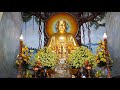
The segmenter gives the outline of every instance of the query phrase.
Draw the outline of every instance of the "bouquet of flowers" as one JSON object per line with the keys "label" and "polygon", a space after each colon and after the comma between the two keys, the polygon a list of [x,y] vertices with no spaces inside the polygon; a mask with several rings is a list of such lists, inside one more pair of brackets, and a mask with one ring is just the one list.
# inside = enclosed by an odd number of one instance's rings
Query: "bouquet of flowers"
{"label": "bouquet of flowers", "polygon": [[[33,51],[29,49],[28,48],[26,45],[23,45],[22,50],[21,58],[19,54],[17,56],[16,64],[19,65],[19,64],[23,64],[24,61],[27,65],[28,64],[30,63],[28,62],[32,56],[33,54],[32,53]],[[22,59],[19,59],[20,58]]]}
{"label": "bouquet of flowers", "polygon": [[[33,50],[30,50],[24,43],[22,47],[22,51],[21,55],[19,55],[21,54],[17,55],[16,64],[18,69],[19,68],[20,69],[21,66],[21,72],[22,71],[21,73],[22,77],[32,77],[30,73],[29,72],[29,75],[27,71],[29,70],[29,68],[31,65],[29,62],[33,54],[32,55]],[[19,66],[20,66],[20,67],[19,67]]]}
{"label": "bouquet of flowers", "polygon": [[58,60],[58,55],[57,57],[56,53],[53,53],[52,50],[47,47],[44,47],[42,48],[36,53],[33,61],[34,61],[34,63],[31,64],[35,65],[35,61],[36,62],[39,62],[43,65],[41,66],[48,67],[54,67],[56,64]]}
{"label": "bouquet of flowers", "polygon": [[68,62],[67,63],[73,67],[75,68],[79,68],[85,66],[85,63],[86,61],[89,62],[89,63],[93,69],[94,68],[98,65],[97,64],[95,59],[95,55],[87,48],[88,47],[82,46],[80,47],[73,52],[73,53],[69,55]]}
{"label": "bouquet of flowers", "polygon": [[[105,44],[101,39],[99,43],[98,42],[99,45],[96,50],[96,60],[98,64],[99,67],[106,66],[106,62],[105,49]],[[108,55],[107,55],[111,65],[113,62],[110,57],[110,56],[109,52]]]}

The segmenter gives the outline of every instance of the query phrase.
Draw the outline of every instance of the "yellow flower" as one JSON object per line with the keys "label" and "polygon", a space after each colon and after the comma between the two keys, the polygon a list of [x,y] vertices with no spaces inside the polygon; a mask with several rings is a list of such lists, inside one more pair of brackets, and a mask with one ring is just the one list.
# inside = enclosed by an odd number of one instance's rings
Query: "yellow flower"
{"label": "yellow flower", "polygon": [[23,53],[22,56],[23,58],[26,57]]}
{"label": "yellow flower", "polygon": [[30,59],[30,56],[28,56],[28,59]]}
{"label": "yellow flower", "polygon": [[25,52],[25,48],[22,48],[22,52]]}
{"label": "yellow flower", "polygon": [[34,50],[30,50],[31,53],[35,51]]}
{"label": "yellow flower", "polygon": [[28,52],[26,52],[24,53],[28,55]]}
{"label": "yellow flower", "polygon": [[106,59],[105,58],[101,58],[101,61],[106,62]]}
{"label": "yellow flower", "polygon": [[100,63],[100,60],[97,60],[97,63]]}
{"label": "yellow flower", "polygon": [[16,60],[16,64],[19,64],[18,60]]}
{"label": "yellow flower", "polygon": [[104,41],[103,43],[102,41],[102,45],[105,45]]}
{"label": "yellow flower", "polygon": [[98,56],[96,54],[96,60],[98,60]]}
{"label": "yellow flower", "polygon": [[27,62],[27,59],[25,59],[23,60]]}
{"label": "yellow flower", "polygon": [[105,49],[105,46],[101,46],[101,48]]}
{"label": "yellow flower", "polygon": [[28,47],[24,48],[27,50],[25,51],[28,51]]}
{"label": "yellow flower", "polygon": [[18,59],[19,55],[19,53],[17,56]]}

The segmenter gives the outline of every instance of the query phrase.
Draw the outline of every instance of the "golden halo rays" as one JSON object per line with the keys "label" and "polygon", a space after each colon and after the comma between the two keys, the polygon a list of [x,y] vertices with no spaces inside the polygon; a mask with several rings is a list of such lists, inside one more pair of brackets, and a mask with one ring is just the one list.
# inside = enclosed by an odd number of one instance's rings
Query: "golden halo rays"
{"label": "golden halo rays", "polygon": [[46,32],[48,36],[50,36],[58,31],[56,29],[56,24],[58,20],[62,19],[66,21],[67,23],[67,27],[68,25],[66,32],[70,33],[74,35],[76,35],[76,34],[78,30],[78,22],[77,21],[71,14],[63,12],[64,13],[56,13],[49,18],[46,23]]}

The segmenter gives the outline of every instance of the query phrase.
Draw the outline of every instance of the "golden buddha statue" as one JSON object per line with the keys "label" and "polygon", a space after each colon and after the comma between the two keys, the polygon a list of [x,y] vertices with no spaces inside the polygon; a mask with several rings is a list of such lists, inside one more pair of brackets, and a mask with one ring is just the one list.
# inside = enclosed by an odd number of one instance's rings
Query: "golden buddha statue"
{"label": "golden buddha statue", "polygon": [[51,48],[53,52],[54,52],[59,55],[60,58],[68,57],[66,56],[68,55],[74,51],[75,49],[79,47],[77,42],[74,36],[71,34],[67,32],[66,31],[67,26],[66,21],[63,20],[59,20],[57,23],[56,29],[58,30],[57,33],[54,34],[50,36],[50,37],[47,44],[48,48]]}

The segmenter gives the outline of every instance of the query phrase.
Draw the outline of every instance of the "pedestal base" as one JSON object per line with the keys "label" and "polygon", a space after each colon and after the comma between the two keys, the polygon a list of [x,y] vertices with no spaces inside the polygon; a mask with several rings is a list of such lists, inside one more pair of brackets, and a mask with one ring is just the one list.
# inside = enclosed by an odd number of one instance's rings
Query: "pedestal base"
{"label": "pedestal base", "polygon": [[60,63],[55,67],[55,74],[52,74],[51,77],[54,78],[72,78],[72,74],[71,76],[69,69],[70,71],[69,67],[70,69],[69,65],[64,62],[64,59],[60,59]]}

